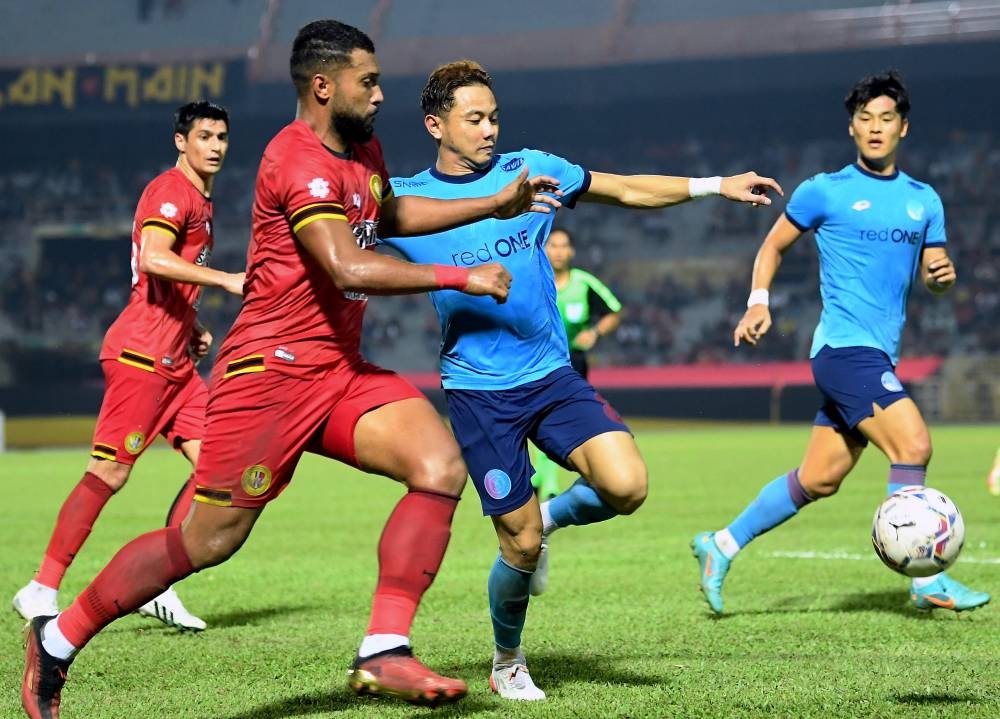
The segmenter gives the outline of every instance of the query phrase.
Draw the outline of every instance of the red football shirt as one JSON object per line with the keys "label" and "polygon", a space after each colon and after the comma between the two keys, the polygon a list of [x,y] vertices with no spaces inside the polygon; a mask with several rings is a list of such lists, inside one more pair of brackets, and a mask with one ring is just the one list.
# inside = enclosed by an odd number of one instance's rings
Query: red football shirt
{"label": "red football shirt", "polygon": [[159,175],[147,185],[137,205],[132,232],[132,287],[126,307],[106,333],[100,356],[101,360],[116,359],[175,381],[184,381],[192,374],[194,366],[188,352],[201,286],[157,278],[137,270],[143,229],[154,229],[173,238],[172,250],[186,261],[203,266],[208,264],[212,246],[212,203],[191,182],[180,169],[175,167]]}
{"label": "red football shirt", "polygon": [[383,189],[389,185],[380,144],[376,138],[350,148],[350,154],[336,153],[325,147],[304,121],[296,120],[281,130],[266,147],[257,175],[244,297],[241,311],[222,345],[216,364],[220,374],[229,375],[270,369],[303,377],[315,369],[360,360],[361,329],[367,295],[342,291],[298,241],[295,233],[315,220],[330,219],[349,223],[361,248],[374,247]]}

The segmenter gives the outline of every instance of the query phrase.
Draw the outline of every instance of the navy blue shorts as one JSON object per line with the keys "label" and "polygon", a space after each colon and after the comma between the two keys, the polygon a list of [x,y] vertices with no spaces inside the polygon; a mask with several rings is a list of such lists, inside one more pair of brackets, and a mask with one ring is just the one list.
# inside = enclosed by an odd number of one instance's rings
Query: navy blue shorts
{"label": "navy blue shorts", "polygon": [[854,347],[832,348],[825,345],[811,361],[813,375],[816,385],[823,395],[824,403],[817,413],[814,421],[814,425],[829,426],[867,446],[868,441],[857,428],[858,423],[874,414],[873,403],[884,409],[909,395],[898,378],[887,354],[880,350],[868,347]]}
{"label": "navy blue shorts", "polygon": [[592,437],[611,431],[630,431],[619,415],[582,376],[570,367],[563,367],[538,380],[507,390],[445,390],[451,426],[481,500],[484,516],[498,516],[514,511],[528,502],[534,491],[530,481],[533,474],[527,443],[528,438],[548,456],[566,468],[569,454]]}

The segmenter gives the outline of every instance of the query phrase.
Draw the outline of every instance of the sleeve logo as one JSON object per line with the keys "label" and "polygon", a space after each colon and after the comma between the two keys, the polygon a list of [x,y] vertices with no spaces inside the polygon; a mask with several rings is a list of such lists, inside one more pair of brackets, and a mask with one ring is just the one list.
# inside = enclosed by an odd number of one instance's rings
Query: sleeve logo
{"label": "sleeve logo", "polygon": [[506,172],[511,172],[516,170],[520,168],[523,164],[524,160],[520,157],[516,157],[502,164],[502,170]]}
{"label": "sleeve logo", "polygon": [[383,197],[382,196],[382,183],[380,175],[371,175],[369,183],[370,189],[373,196],[377,203],[381,205]]}
{"label": "sleeve logo", "polygon": [[164,202],[159,209],[160,214],[167,218],[173,218],[177,215],[178,211],[177,206],[170,202]]}
{"label": "sleeve logo", "polygon": [[307,186],[312,196],[318,198],[326,198],[330,193],[330,187],[329,182],[322,178],[317,177],[312,179]]}

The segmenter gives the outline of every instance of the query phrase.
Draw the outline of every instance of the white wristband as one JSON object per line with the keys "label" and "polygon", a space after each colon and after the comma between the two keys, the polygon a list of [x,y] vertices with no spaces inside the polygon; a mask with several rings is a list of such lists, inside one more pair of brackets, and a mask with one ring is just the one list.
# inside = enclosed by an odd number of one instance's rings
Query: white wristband
{"label": "white wristband", "polygon": [[716,176],[710,177],[697,178],[693,177],[689,178],[689,193],[690,197],[695,198],[713,194],[720,194],[721,190],[722,176]]}
{"label": "white wristband", "polygon": [[764,305],[765,307],[769,306],[769,291],[766,289],[753,289],[748,297],[747,304],[747,309],[755,305]]}

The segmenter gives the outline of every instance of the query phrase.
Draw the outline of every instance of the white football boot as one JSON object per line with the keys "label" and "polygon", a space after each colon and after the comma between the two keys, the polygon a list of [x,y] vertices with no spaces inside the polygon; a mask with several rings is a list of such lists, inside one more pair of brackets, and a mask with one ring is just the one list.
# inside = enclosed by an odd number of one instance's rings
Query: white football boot
{"label": "white football boot", "polygon": [[513,663],[494,665],[489,680],[491,690],[505,699],[525,701],[536,701],[545,699],[545,693],[534,684],[529,673],[525,660],[521,657]]}
{"label": "white football boot", "polygon": [[12,603],[13,607],[25,620],[29,621],[39,616],[53,616],[59,613],[57,602],[58,591],[35,582],[31,581],[17,592],[13,598]]}
{"label": "white football boot", "polygon": [[203,620],[189,613],[184,606],[175,591],[171,587],[149,602],[141,606],[137,611],[141,615],[158,619],[165,624],[184,631],[203,631],[207,625]]}

